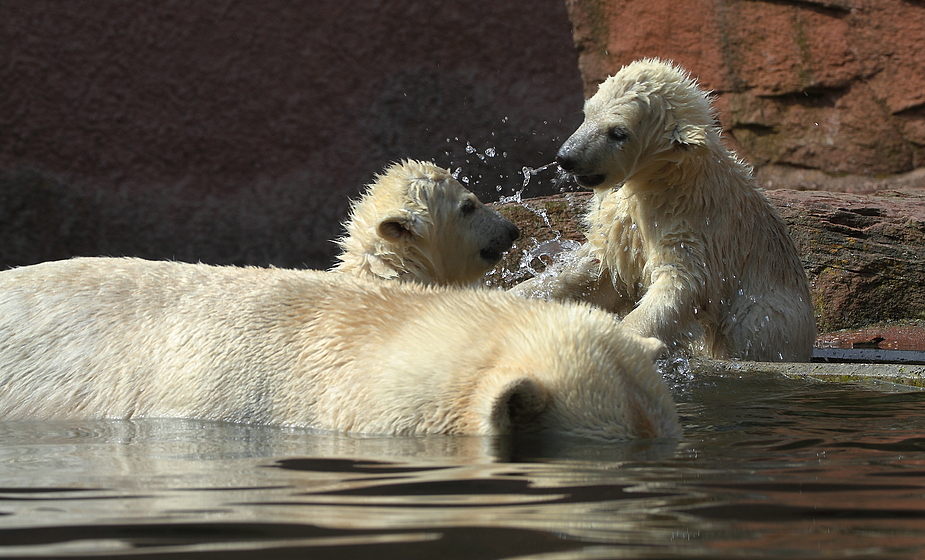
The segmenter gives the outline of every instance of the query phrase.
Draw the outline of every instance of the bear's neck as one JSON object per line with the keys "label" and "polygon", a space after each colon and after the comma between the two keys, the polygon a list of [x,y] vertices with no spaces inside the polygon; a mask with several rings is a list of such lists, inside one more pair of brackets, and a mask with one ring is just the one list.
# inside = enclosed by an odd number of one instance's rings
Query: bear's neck
{"label": "bear's neck", "polygon": [[[678,152],[675,157],[667,157],[662,161],[657,161],[627,181],[623,187],[625,195],[643,198],[652,198],[653,202],[663,197],[686,198],[707,202],[715,196],[735,196],[744,189],[751,189],[752,168],[740,160],[723,145],[719,136],[712,136],[708,138],[706,146],[689,152]],[[726,185],[725,189],[717,189],[715,185]]]}
{"label": "bear's neck", "polygon": [[425,284],[433,284],[437,274],[429,264],[429,260],[422,255],[417,255],[413,258],[402,258],[393,247],[374,247],[367,247],[345,248],[344,252],[337,257],[341,262],[334,266],[335,271],[346,272],[388,280],[410,281]]}
{"label": "bear's neck", "polygon": [[[734,154],[725,149],[718,140],[706,153],[693,154],[682,160],[649,167],[644,176],[637,174],[620,188],[599,189],[595,191],[595,200],[590,205],[586,221],[590,225],[587,236],[591,243],[593,255],[607,261],[606,265],[619,271],[641,269],[651,249],[656,246],[663,235],[674,235],[679,231],[694,231],[706,226],[718,227],[723,209],[734,208],[746,204],[745,200],[761,195],[751,185],[751,168],[736,158]],[[623,247],[623,251],[608,250],[609,245]]]}

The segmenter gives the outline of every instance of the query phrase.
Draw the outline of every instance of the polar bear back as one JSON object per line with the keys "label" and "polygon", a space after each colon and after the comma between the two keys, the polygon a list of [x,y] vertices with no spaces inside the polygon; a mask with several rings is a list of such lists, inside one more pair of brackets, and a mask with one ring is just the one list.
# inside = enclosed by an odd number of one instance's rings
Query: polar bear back
{"label": "polar bear back", "polygon": [[499,434],[526,429],[616,439],[677,435],[679,430],[671,396],[653,364],[662,347],[657,341],[622,332],[608,314],[585,305],[530,302],[497,291],[440,289],[313,271],[224,267],[126,259],[76,259],[0,272],[0,418],[99,418],[178,417],[302,426],[353,433],[412,434],[435,433]]}

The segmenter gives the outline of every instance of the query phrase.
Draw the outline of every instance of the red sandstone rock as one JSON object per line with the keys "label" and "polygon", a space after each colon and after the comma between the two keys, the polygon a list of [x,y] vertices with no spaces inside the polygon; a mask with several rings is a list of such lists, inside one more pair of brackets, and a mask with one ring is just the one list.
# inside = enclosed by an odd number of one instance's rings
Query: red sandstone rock
{"label": "red sandstone rock", "polygon": [[925,321],[906,320],[893,323],[882,324],[866,327],[862,329],[841,331],[821,334],[817,339],[816,346],[824,348],[838,348],[842,349],[861,348],[877,348],[887,350],[914,350],[921,351],[925,350]]}
{"label": "red sandstone rock", "polygon": [[824,0],[732,2],[719,0],[693,0],[682,5],[669,0],[567,0],[587,96],[591,95],[601,81],[632,60],[649,55],[676,60],[699,78],[703,86],[716,92],[723,125],[743,156],[755,165],[778,164],[821,170],[828,173],[887,174],[906,172],[925,165],[925,39],[925,4],[904,0]]}

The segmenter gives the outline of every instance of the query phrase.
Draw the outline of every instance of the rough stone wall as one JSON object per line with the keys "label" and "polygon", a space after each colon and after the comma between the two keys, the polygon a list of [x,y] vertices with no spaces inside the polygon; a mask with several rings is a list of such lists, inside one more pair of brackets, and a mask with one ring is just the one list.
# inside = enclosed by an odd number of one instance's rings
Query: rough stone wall
{"label": "rough stone wall", "polygon": [[904,173],[925,166],[925,2],[918,0],[686,0],[567,0],[586,96],[593,94],[599,83],[631,61],[646,56],[659,56],[682,64],[717,94],[722,124],[740,153],[758,167],[777,166],[819,170],[831,174],[879,175]]}
{"label": "rough stone wall", "polygon": [[0,248],[0,267],[78,254],[123,254],[222,263],[328,266],[349,198],[391,161],[409,157],[427,159],[462,172],[479,196],[491,200],[522,185],[521,168],[551,162],[559,143],[580,121],[581,85],[565,7],[560,0],[535,0],[527,10],[519,0],[373,1],[366,2],[261,0],[190,2],[4,0],[0,25],[0,201],[0,238],[16,243]]}
{"label": "rough stone wall", "polygon": [[[919,190],[903,192],[891,191],[871,195],[778,189],[764,192],[786,223],[798,249],[809,281],[819,332],[862,327],[880,322],[925,319],[925,294],[920,288],[925,282],[925,193]],[[585,241],[581,219],[591,195],[585,192],[534,198],[525,202],[500,204],[499,211],[517,224],[524,234],[489,277],[490,284],[507,288],[532,277],[531,270],[542,271],[562,248],[564,240],[579,244]]]}

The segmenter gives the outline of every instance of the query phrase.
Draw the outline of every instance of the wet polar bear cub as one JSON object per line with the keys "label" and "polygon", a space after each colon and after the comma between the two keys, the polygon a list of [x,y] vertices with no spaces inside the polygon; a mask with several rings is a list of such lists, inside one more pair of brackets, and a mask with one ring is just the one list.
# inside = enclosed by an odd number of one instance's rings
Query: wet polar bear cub
{"label": "wet polar bear cub", "polygon": [[313,271],[224,267],[126,259],[81,258],[0,272],[0,419],[178,417],[298,426],[354,433],[397,434],[504,434],[514,432],[547,432],[606,439],[643,438],[680,435],[673,400],[653,363],[663,344],[625,332],[609,314],[586,305],[530,301],[499,291],[437,288]]}
{"label": "wet polar bear cub", "polygon": [[754,187],[750,168],[724,147],[709,98],[682,69],[654,58],[633,62],[605,81],[584,106],[585,121],[561,147],[556,161],[582,185],[594,189],[587,215],[587,243],[544,275],[513,288],[522,294],[553,299],[578,299],[593,302],[624,317],[624,325],[645,336],[654,336],[679,349],[691,346],[698,353],[717,358],[738,358],[762,361],[809,361],[816,328],[806,277],[793,242],[780,216]]}
{"label": "wet polar bear cub", "polygon": [[344,226],[348,234],[337,241],[342,251],[333,270],[386,279],[396,279],[428,284],[465,286],[475,284],[496,264],[519,236],[519,231],[514,224],[480,202],[476,196],[460,184],[448,171],[430,163],[406,160],[391,166],[370,185],[364,195],[352,204],[350,216]]}

